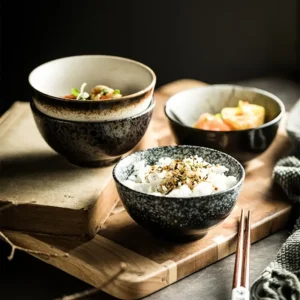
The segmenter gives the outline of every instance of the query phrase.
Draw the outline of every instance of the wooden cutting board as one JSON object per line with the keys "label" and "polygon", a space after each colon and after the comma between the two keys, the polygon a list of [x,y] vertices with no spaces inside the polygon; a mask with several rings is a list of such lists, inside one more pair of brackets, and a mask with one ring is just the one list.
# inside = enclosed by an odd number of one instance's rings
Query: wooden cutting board
{"label": "wooden cutting board", "polygon": [[[35,124],[30,107],[28,103],[17,102],[0,118],[0,228],[59,235],[85,235],[94,236],[104,223],[118,202],[118,196],[112,178],[112,167],[100,168],[83,168],[72,165],[65,159],[50,148],[41,136]],[[149,142],[142,140],[135,150]]]}
{"label": "wooden cutting board", "polygon": [[[252,210],[251,243],[257,241],[285,227],[291,215],[291,205],[281,190],[273,184],[271,176],[274,165],[279,158],[288,153],[291,145],[283,129],[281,129],[271,147],[261,156],[254,160],[247,166],[245,182],[235,208],[225,221],[213,229],[202,239],[191,243],[177,244],[155,238],[150,233],[139,226],[131,219],[121,206],[117,206],[95,237],[89,240],[77,238],[76,239],[28,234],[9,231],[4,232],[16,244],[24,247],[54,254],[68,253],[70,257],[49,257],[42,255],[34,255],[40,259],[59,268],[72,275],[118,298],[125,299],[138,299],[165,287],[227,256],[235,251],[237,232],[237,226],[241,208]],[[198,81],[182,80],[170,84],[159,89],[156,94],[157,103],[152,124],[153,133],[148,132],[147,139],[154,136],[159,145],[174,144],[163,111],[164,102],[174,93],[187,88],[204,85]],[[123,271],[121,263],[127,263],[127,268]],[[150,142],[146,147],[152,146]]]}

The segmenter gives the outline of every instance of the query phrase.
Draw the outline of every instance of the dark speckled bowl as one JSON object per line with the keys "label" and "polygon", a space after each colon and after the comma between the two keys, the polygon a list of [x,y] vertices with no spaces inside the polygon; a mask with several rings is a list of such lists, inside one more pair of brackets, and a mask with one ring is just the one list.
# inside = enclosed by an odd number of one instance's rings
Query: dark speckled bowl
{"label": "dark speckled bowl", "polygon": [[[266,91],[256,88],[237,86],[235,85],[217,84],[204,87],[195,88],[178,93],[170,98],[165,105],[165,113],[168,118],[170,127],[178,145],[194,145],[212,148],[226,153],[234,157],[243,163],[251,160],[260,155],[267,150],[274,140],[278,130],[279,124],[285,111],[283,102],[276,96]],[[253,129],[228,131],[211,131],[192,128],[201,114],[206,112],[215,114],[220,112],[222,108],[230,106],[237,106],[239,100],[242,100],[265,107],[266,113],[266,117],[265,124]]]}
{"label": "dark speckled bowl", "polygon": [[[189,241],[199,239],[203,237],[207,234],[208,230],[220,223],[228,216],[233,209],[242,186],[244,180],[245,174],[243,166],[234,158],[222,152],[207,148],[194,146],[168,146],[164,147],[153,148],[143,151],[136,152],[120,160],[114,168],[113,175],[120,197],[129,215],[139,224],[152,232],[169,240],[182,241]],[[133,170],[133,164],[145,159],[147,164],[155,164],[162,157],[170,157],[174,159],[182,159],[192,155],[197,155],[203,157],[203,159],[211,163],[218,163],[227,167],[229,170],[226,175],[232,175],[238,178],[237,184],[230,189],[206,196],[179,198],[175,198],[146,194],[130,189],[121,182],[127,179]]]}
{"label": "dark speckled bowl", "polygon": [[50,147],[63,156],[71,163],[83,167],[102,167],[111,165],[118,161],[124,154],[131,150],[137,145],[144,135],[150,122],[155,104],[154,98],[148,108],[142,113],[132,117],[111,121],[87,122],[65,121],[48,116],[40,112],[31,101],[31,107],[35,122],[39,131],[44,139]]}

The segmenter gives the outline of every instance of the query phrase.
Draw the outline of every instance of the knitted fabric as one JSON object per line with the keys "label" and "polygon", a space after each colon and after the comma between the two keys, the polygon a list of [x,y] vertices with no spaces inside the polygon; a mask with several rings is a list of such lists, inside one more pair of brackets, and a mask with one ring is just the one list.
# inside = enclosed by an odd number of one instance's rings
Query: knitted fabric
{"label": "knitted fabric", "polygon": [[[270,263],[260,276],[254,283],[251,288],[251,300],[300,300],[300,220],[300,216],[294,225],[293,231],[286,241],[280,249],[274,261]],[[273,178],[276,183],[280,185],[283,190],[290,200],[294,202],[296,205],[300,205],[300,160],[293,156],[280,159],[273,170]]]}

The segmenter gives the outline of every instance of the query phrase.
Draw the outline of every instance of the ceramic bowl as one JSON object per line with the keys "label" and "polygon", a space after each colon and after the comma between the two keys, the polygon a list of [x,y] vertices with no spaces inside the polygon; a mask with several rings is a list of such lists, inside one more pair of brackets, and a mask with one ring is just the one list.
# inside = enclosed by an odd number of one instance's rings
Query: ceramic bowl
{"label": "ceramic bowl", "polygon": [[[113,177],[116,183],[117,189],[124,206],[128,213],[138,224],[152,232],[154,234],[169,240],[180,241],[188,241],[200,239],[206,235],[209,230],[226,219],[234,207],[238,196],[244,181],[245,173],[243,166],[234,158],[222,152],[204,147],[188,146],[170,146],[153,148],[143,151],[139,151],[129,155],[119,161],[115,166],[113,170]],[[139,192],[130,188],[123,184],[124,180],[128,179],[133,170],[133,164],[143,160],[148,164],[155,164],[162,157],[170,157],[174,159],[181,159],[192,156],[196,155],[200,156],[205,160],[211,163],[218,163],[228,167],[229,171],[225,175],[232,175],[236,177],[238,181],[234,186],[225,191],[218,192],[207,196],[174,198],[147,194]]]}
{"label": "ceramic bowl", "polygon": [[38,129],[44,139],[52,149],[66,158],[72,164],[83,167],[102,167],[111,165],[118,161],[124,154],[131,150],[137,145],[144,135],[151,119],[155,103],[154,98],[148,108],[142,113],[135,116],[117,120],[109,121],[87,122],[65,121],[48,116],[42,113],[38,110],[33,102],[31,102],[31,107],[34,119]]}
{"label": "ceramic bowl", "polygon": [[[223,84],[225,85],[212,85],[204,87],[195,88],[177,93],[168,100],[165,106],[165,113],[168,119],[171,130],[178,144],[194,145],[207,147],[222,151],[230,155],[244,163],[253,159],[266,151],[273,141],[277,133],[280,122],[284,114],[285,110],[283,102],[276,96],[266,91],[255,88]],[[264,107],[266,112],[266,120],[264,124],[254,129],[229,131],[212,131],[192,128],[201,114],[206,112],[215,114],[220,112],[222,108],[232,106],[237,106],[239,100],[247,101],[251,103],[260,105]]]}
{"label": "ceramic bowl", "polygon": [[298,100],[298,101],[291,110],[287,119],[286,125],[285,127],[288,134],[293,144],[292,155],[294,155],[300,158],[300,107],[300,100]]}
{"label": "ceramic bowl", "polygon": [[[153,71],[147,66],[139,62],[125,58],[112,56],[98,55],[80,55],[57,59],[43,64],[34,69],[29,76],[29,83],[32,89],[32,98],[37,108],[43,113],[52,117],[64,120],[79,121],[90,121],[113,120],[130,117],[141,113],[147,109],[151,101],[156,82],[156,77]],[[79,89],[83,83],[87,83],[85,91],[90,92],[93,87],[100,84],[108,86],[115,89],[120,89],[123,97],[112,100],[70,100],[61,98],[62,96],[70,94],[73,87]]]}

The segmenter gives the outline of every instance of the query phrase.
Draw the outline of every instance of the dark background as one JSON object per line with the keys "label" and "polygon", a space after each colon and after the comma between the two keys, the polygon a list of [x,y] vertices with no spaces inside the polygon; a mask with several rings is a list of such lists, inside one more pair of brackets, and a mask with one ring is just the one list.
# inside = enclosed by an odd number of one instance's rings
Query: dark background
{"label": "dark background", "polygon": [[94,1],[58,1],[3,1],[1,8],[1,93],[0,100],[0,115],[16,100],[29,101],[31,97],[28,81],[28,76],[31,70],[40,64],[59,57],[82,54],[106,54],[122,56],[141,61],[153,68],[158,77],[157,86],[181,78],[193,78],[212,83],[227,82],[270,75],[297,76],[300,68],[299,26],[297,0],[282,1],[266,0],[241,1],[237,0],[225,1],[206,1],[192,0],[180,1],[146,0],[128,1],[102,0]]}

